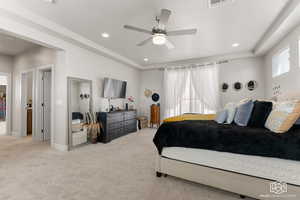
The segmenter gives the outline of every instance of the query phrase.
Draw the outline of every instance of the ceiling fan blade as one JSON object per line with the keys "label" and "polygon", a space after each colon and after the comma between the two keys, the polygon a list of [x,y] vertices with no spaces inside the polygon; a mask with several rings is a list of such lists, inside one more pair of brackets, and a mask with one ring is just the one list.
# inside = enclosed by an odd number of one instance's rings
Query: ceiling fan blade
{"label": "ceiling fan blade", "polygon": [[167,39],[165,44],[168,49],[174,49],[175,47],[173,43],[172,43],[168,40]]}
{"label": "ceiling fan blade", "polygon": [[166,25],[168,21],[171,14],[171,11],[167,9],[163,9],[162,8],[161,13],[159,20],[159,24],[160,23],[164,25]]}
{"label": "ceiling fan blade", "polygon": [[137,46],[142,46],[146,44],[151,41],[152,41],[152,37],[149,38],[137,44]]}
{"label": "ceiling fan blade", "polygon": [[129,25],[124,25],[124,28],[127,29],[139,32],[150,34],[152,34],[152,31],[148,31],[148,30],[136,27]]}
{"label": "ceiling fan blade", "polygon": [[192,35],[197,33],[197,29],[184,29],[182,30],[170,31],[166,34],[169,36],[173,36],[184,35]]}

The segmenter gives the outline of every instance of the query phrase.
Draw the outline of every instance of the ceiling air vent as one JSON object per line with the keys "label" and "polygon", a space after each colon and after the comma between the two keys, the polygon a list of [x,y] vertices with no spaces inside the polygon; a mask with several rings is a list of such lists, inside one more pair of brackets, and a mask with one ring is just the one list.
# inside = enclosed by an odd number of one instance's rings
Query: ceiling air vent
{"label": "ceiling air vent", "polygon": [[225,5],[226,4],[232,3],[235,1],[233,0],[208,0],[209,8],[217,8]]}

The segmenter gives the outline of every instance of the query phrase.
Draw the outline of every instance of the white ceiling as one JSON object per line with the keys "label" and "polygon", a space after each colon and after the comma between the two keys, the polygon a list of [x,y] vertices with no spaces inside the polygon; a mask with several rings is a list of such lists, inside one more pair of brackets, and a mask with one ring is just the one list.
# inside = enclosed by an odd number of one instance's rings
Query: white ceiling
{"label": "white ceiling", "polygon": [[[29,10],[69,29],[77,33],[142,65],[149,65],[155,63],[160,63],[219,55],[253,50],[256,44],[289,0],[235,0],[235,3],[226,5],[222,8],[208,9],[208,0],[190,0],[186,1],[178,0],[122,0],[118,1],[108,0],[96,0],[92,1],[82,0],[56,0],[56,4],[51,4],[47,3],[43,0],[14,0]],[[181,36],[169,38],[175,44],[176,48],[172,50],[168,50],[163,46],[155,46],[151,44],[141,47],[135,45],[147,37],[147,35],[123,29],[123,25],[127,24],[145,28],[150,30],[155,24],[154,17],[159,14],[161,8],[166,8],[172,10],[172,14],[167,29],[171,30],[185,28],[198,28],[198,33],[194,36]],[[108,32],[111,36],[108,40],[101,37],[101,32]],[[239,48],[234,48],[230,45],[237,42],[241,44]],[[149,58],[149,62],[145,63],[142,59],[145,57]]]}
{"label": "white ceiling", "polygon": [[10,56],[14,56],[23,52],[27,50],[39,46],[35,44],[27,41],[10,36],[6,35],[7,34],[0,33],[0,54],[8,55]]}

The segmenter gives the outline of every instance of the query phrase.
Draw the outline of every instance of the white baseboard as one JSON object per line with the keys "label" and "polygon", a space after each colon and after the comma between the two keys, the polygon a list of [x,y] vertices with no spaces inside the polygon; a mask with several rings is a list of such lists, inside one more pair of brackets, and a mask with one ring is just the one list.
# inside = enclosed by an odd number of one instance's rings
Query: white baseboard
{"label": "white baseboard", "polygon": [[60,151],[68,151],[68,145],[64,145],[53,143],[52,147]]}

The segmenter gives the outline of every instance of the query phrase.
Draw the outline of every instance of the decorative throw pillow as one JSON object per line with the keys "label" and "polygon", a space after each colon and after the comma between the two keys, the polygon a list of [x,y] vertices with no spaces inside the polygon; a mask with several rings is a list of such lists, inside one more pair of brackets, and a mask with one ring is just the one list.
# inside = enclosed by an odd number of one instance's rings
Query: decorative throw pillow
{"label": "decorative throw pillow", "polygon": [[225,106],[225,110],[227,110],[227,117],[226,122],[227,124],[231,124],[233,122],[236,112],[237,107],[235,103],[229,103]]}
{"label": "decorative throw pillow", "polygon": [[215,121],[220,124],[224,123],[227,119],[227,110],[223,110],[219,112],[218,111]]}
{"label": "decorative throw pillow", "polygon": [[254,104],[254,106],[252,114],[248,124],[249,127],[263,128],[268,117],[271,112],[273,107],[273,103],[272,102],[260,101],[255,101]]}
{"label": "decorative throw pillow", "polygon": [[296,122],[293,124],[297,125],[300,125],[300,118],[298,118]]}
{"label": "decorative throw pillow", "polygon": [[280,102],[275,105],[273,110],[271,112],[266,122],[265,127],[274,132],[279,133],[283,133],[288,131],[294,124],[300,116],[300,103],[299,99],[294,101]]}
{"label": "decorative throw pillow", "polygon": [[245,103],[240,105],[237,109],[236,114],[234,120],[235,123],[240,126],[247,126],[251,116],[253,110],[254,104],[252,100],[249,101]]}

